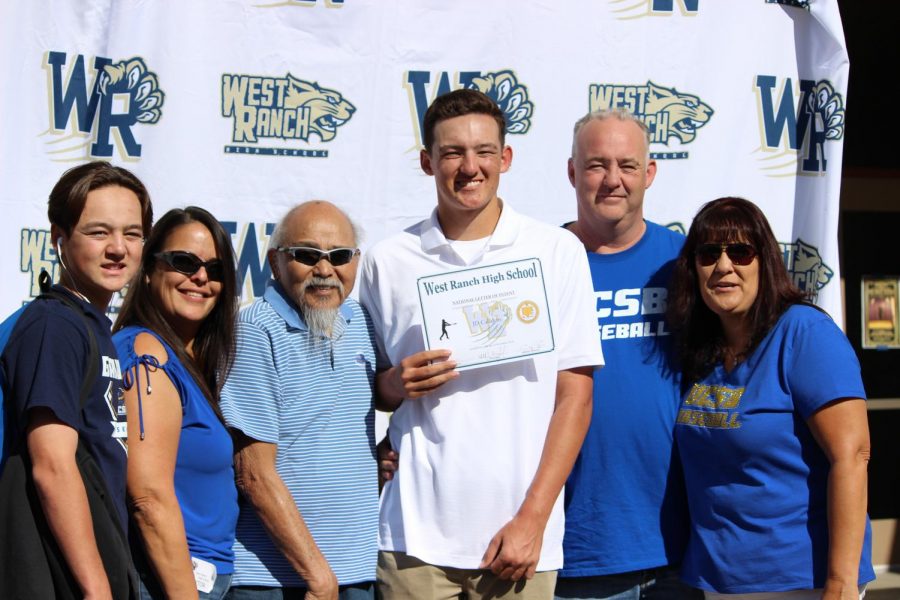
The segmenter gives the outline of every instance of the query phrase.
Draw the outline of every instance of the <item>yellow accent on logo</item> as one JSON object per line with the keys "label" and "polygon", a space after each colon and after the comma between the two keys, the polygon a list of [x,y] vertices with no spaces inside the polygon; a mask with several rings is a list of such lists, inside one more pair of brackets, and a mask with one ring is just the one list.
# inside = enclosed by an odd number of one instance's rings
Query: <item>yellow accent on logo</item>
{"label": "yellow accent on logo", "polygon": [[539,308],[537,304],[530,300],[524,300],[517,306],[516,313],[517,317],[522,323],[529,324],[534,322],[537,320],[539,313]]}

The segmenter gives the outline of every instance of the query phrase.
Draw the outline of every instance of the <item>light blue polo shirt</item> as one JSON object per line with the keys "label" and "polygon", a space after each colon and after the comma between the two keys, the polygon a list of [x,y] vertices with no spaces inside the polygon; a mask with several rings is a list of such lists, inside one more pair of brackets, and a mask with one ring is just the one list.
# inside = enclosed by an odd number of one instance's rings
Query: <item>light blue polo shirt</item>
{"label": "light blue polo shirt", "polygon": [[[293,497],[313,537],[337,577],[340,585],[374,580],[377,555],[378,498],[377,467],[374,455],[374,411],[372,399],[375,371],[375,354],[372,323],[356,300],[347,299],[341,307],[332,339],[312,338],[303,319],[278,283],[270,280],[264,296],[242,311],[238,317],[236,358],[221,393],[221,409],[228,425],[259,441],[277,444],[276,469]],[[272,542],[249,502],[242,498],[235,543],[235,568],[232,584],[280,587],[305,586],[303,581]]]}

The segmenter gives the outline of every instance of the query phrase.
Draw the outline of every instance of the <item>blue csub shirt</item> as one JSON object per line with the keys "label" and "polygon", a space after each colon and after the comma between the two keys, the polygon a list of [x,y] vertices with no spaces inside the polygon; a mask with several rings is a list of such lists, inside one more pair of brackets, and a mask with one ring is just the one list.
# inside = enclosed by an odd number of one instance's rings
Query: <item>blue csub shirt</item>
{"label": "blue csub shirt", "polygon": [[189,550],[192,556],[213,563],[219,574],[229,574],[234,572],[234,555],[232,549],[238,515],[237,491],[234,480],[232,439],[192,377],[178,359],[174,351],[154,332],[140,326],[130,326],[116,333],[113,338],[119,354],[123,373],[131,369],[134,385],[140,386],[141,401],[144,405],[153,401],[153,395],[146,393],[145,365],[149,357],[135,355],[134,340],[141,333],[147,333],[157,338],[164,347],[168,355],[167,362],[160,366],[178,390],[183,408],[182,427],[175,469],[175,491],[182,513]]}
{"label": "blue csub shirt", "polygon": [[564,565],[559,577],[601,576],[680,563],[687,537],[687,511],[680,465],[673,452],[673,429],[680,399],[678,378],[668,363],[670,337],[665,321],[667,290],[673,264],[683,244],[685,236],[648,221],[646,230],[639,242],[624,251],[611,254],[588,253],[606,368],[594,370],[593,415],[589,429],[565,488],[565,510]]}

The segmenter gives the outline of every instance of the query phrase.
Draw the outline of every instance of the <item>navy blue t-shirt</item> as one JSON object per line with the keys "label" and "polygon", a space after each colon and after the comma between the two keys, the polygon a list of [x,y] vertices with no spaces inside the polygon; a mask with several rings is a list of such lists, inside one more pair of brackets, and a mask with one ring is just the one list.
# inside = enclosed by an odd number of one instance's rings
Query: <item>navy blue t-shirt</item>
{"label": "navy blue t-shirt", "polygon": [[20,442],[27,424],[27,411],[40,407],[50,409],[59,420],[77,430],[88,452],[92,455],[105,478],[109,493],[118,510],[123,529],[127,526],[125,497],[126,453],[126,421],[119,363],[111,337],[109,320],[102,312],[58,286],[53,288],[73,297],[84,313],[96,339],[100,362],[97,379],[82,411],[79,396],[84,377],[88,370],[89,340],[84,320],[62,301],[51,299],[34,301],[20,317],[0,358],[7,380],[7,392],[14,408],[13,422],[10,427],[10,448],[15,448]]}

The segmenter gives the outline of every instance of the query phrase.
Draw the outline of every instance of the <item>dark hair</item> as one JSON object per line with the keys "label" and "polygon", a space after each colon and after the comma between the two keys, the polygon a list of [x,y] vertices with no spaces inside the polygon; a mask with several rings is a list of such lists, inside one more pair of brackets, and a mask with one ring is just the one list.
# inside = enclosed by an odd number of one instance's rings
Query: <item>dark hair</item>
{"label": "dark hair", "polygon": [[[158,333],[175,352],[179,360],[194,378],[216,412],[221,417],[218,408],[218,398],[222,383],[233,361],[237,310],[238,306],[235,259],[230,237],[219,222],[207,210],[192,206],[183,209],[171,209],[153,227],[147,241],[139,270],[129,288],[113,331],[118,331],[130,325],[140,325]],[[222,261],[224,274],[221,292],[214,308],[200,326],[193,343],[193,358],[189,357],[182,341],[154,303],[149,286],[149,278],[156,265],[155,254],[161,251],[168,237],[178,228],[192,223],[199,223],[206,227],[212,235],[218,258]]]}
{"label": "dark hair", "polygon": [[67,235],[71,234],[72,229],[81,217],[88,195],[91,191],[110,186],[119,186],[130,190],[135,193],[141,205],[143,236],[148,237],[153,219],[151,201],[146,187],[133,173],[121,167],[117,167],[103,161],[94,161],[77,166],[65,171],[53,188],[49,196],[48,207],[48,216],[50,223],[62,229]]}
{"label": "dark hair", "polygon": [[742,198],[724,197],[709,202],[702,207],[693,220],[684,245],[676,261],[670,286],[667,314],[668,322],[674,334],[685,389],[710,372],[713,367],[724,359],[725,343],[724,334],[719,317],[709,309],[699,295],[699,284],[694,258],[697,247],[705,243],[746,242],[756,248],[759,267],[757,296],[747,315],[750,325],[750,343],[747,352],[756,347],[790,305],[803,302],[804,295],[791,280],[784,263],[782,252],[765,216],[755,204]]}
{"label": "dark hair", "polygon": [[423,141],[426,152],[430,152],[434,141],[434,128],[438,122],[451,118],[473,114],[482,114],[492,117],[498,125],[501,145],[505,145],[506,124],[504,114],[497,104],[487,95],[477,90],[463,88],[444,94],[436,98],[426,112],[423,121]]}

